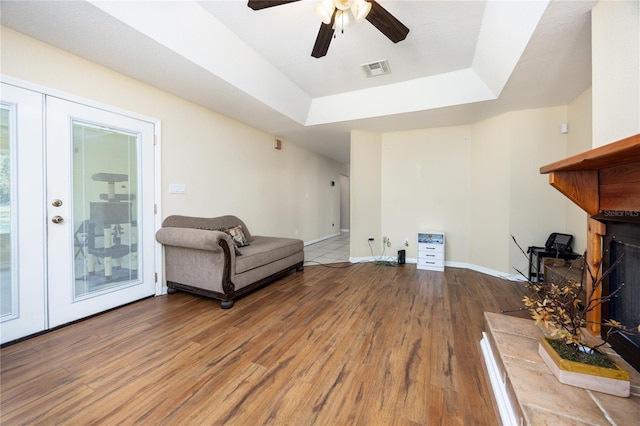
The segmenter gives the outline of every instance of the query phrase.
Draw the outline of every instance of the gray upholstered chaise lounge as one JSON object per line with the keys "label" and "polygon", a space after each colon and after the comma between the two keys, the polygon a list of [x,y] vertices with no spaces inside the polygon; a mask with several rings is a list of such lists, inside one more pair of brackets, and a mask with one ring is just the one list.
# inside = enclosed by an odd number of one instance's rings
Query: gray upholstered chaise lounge
{"label": "gray upholstered chaise lounge", "polygon": [[[169,216],[164,221],[162,227],[156,234],[156,239],[164,245],[165,271],[169,293],[181,290],[221,300],[221,308],[231,308],[236,298],[279,277],[285,273],[294,269],[302,272],[304,261],[304,245],[302,240],[261,236],[252,236],[243,221],[234,216],[225,216],[214,218],[203,218],[183,216]],[[241,225],[249,245],[234,248],[234,239],[227,233],[219,230],[237,227]]]}

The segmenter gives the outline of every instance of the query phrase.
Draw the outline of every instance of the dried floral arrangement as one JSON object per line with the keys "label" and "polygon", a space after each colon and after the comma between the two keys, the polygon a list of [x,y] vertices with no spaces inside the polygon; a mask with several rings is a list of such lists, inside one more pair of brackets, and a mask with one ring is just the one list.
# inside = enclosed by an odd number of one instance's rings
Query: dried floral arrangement
{"label": "dried floral arrangement", "polygon": [[[591,354],[594,350],[606,344],[612,335],[618,333],[630,335],[640,335],[640,325],[628,327],[613,319],[606,319],[600,323],[607,330],[601,337],[602,343],[589,345],[585,337],[585,329],[588,324],[587,314],[600,306],[616,297],[623,288],[624,283],[614,291],[607,295],[599,296],[604,281],[620,263],[624,256],[620,256],[606,271],[592,271],[587,262],[580,262],[579,281],[568,276],[570,274],[558,275],[558,282],[532,282],[527,280],[526,287],[531,293],[523,298],[524,307],[519,310],[528,310],[537,325],[541,325],[551,336],[565,343],[565,348],[558,348],[557,344],[553,346],[560,352],[566,352],[564,357],[581,362],[590,362],[587,355]],[[594,284],[591,289],[587,292],[586,280],[588,276]],[[526,257],[526,254],[512,235],[513,241]],[[569,266],[569,271],[576,266],[576,261]],[[578,348],[590,348],[585,351]],[[525,276],[522,272],[518,271],[521,275]]]}

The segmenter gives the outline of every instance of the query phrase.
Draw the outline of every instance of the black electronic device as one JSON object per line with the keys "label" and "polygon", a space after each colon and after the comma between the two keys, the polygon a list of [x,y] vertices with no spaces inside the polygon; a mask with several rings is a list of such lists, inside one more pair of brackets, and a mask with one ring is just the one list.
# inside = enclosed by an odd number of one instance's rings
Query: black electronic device
{"label": "black electronic device", "polygon": [[545,244],[545,249],[549,251],[555,251],[560,253],[572,250],[571,244],[572,242],[573,236],[569,234],[557,233],[551,233],[548,238]]}
{"label": "black electronic device", "polygon": [[536,282],[541,282],[544,274],[544,268],[541,266],[543,258],[553,258],[567,260],[573,260],[581,256],[577,253],[573,253],[571,244],[573,240],[573,236],[569,234],[559,233],[551,233],[547,239],[544,247],[529,246],[527,252],[529,256],[529,281]]}
{"label": "black electronic device", "polygon": [[406,252],[403,248],[402,250],[398,250],[398,258],[397,262],[400,266],[401,265],[406,263]]}

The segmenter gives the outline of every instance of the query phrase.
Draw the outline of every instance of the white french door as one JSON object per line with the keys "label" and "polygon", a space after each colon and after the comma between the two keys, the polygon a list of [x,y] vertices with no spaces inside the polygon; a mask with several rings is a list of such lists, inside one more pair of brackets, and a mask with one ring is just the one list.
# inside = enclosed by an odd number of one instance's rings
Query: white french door
{"label": "white french door", "polygon": [[46,98],[48,243],[48,280],[49,326],[53,327],[81,318],[151,295],[155,294],[154,221],[154,127],[152,123],[53,97]]}
{"label": "white french door", "polygon": [[[43,95],[2,83],[3,108],[7,104],[8,123],[17,122],[15,136],[2,146],[4,152],[16,154],[8,161],[16,163],[9,173],[15,201],[10,204],[8,221],[3,217],[3,227],[11,231],[8,254],[11,259],[10,288],[5,283],[5,245],[3,232],[3,254],[1,339],[5,342],[82,318],[155,294],[155,234],[154,213],[155,196],[154,123],[147,121],[56,97]],[[22,92],[39,95],[27,101],[11,95]],[[5,297],[12,299],[10,313],[5,315]],[[22,133],[20,123],[28,127],[32,134]],[[39,111],[39,115],[23,116],[28,110]],[[34,265],[42,265],[38,276]],[[22,206],[25,196],[30,205]]]}

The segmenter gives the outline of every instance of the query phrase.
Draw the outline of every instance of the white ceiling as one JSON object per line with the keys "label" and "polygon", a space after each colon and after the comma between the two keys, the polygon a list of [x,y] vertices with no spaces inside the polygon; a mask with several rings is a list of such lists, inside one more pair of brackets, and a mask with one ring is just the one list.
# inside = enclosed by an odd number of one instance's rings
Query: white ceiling
{"label": "white ceiling", "polygon": [[[349,163],[349,131],[353,129],[385,132],[468,124],[506,111],[567,104],[591,85],[590,10],[597,1],[432,1],[405,1],[379,0],[380,4],[411,29],[406,39],[395,45],[366,20],[336,34],[325,57],[317,59],[310,55],[320,24],[313,10],[317,1],[302,1],[253,12],[244,1],[1,1],[1,24],[197,103],[284,139],[304,146],[343,163]],[[387,58],[392,74],[367,79],[359,65]]]}

